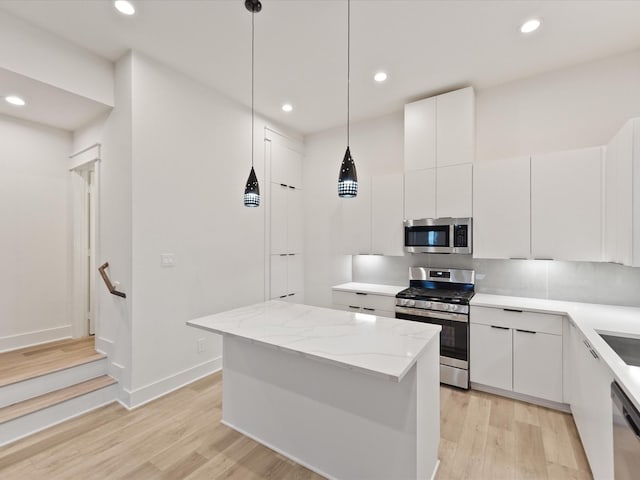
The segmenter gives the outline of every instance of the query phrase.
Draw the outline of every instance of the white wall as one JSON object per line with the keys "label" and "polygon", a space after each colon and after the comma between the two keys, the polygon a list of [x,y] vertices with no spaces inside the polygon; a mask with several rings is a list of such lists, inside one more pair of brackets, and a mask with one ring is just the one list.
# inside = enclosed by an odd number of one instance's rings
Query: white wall
{"label": "white wall", "polygon": [[[342,227],[341,208],[350,199],[340,199],[337,195],[337,182],[339,169],[346,147],[346,127],[341,127],[305,137],[304,187],[305,212],[305,303],[326,307],[331,305],[331,285],[351,281],[351,256],[341,255],[342,248],[340,231]],[[357,169],[358,177],[361,182],[360,192],[369,185],[365,180],[373,175],[403,172],[403,113],[396,113],[351,125],[351,150]]]}
{"label": "white wall", "polygon": [[0,185],[0,218],[3,222],[0,237],[0,263],[2,267],[0,278],[0,351],[71,336],[68,299],[70,294],[69,245],[69,212],[68,208],[69,188],[68,157],[71,146],[71,135],[67,132],[0,115]]}
{"label": "white wall", "polygon": [[113,63],[96,56],[82,48],[32,25],[3,11],[0,11],[0,46],[0,66],[11,71],[110,106],[114,105],[114,92]]}
{"label": "white wall", "polygon": [[551,152],[606,144],[628,119],[640,115],[640,51],[634,52],[568,68],[478,91],[476,97],[477,132],[476,143],[476,159],[481,161],[515,156],[525,154]]}

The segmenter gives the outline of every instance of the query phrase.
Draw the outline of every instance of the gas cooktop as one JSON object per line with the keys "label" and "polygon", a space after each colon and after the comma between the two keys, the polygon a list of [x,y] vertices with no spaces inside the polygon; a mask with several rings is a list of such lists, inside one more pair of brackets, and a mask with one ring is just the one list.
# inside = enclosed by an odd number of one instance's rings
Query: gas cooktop
{"label": "gas cooktop", "polygon": [[467,305],[474,294],[474,291],[465,291],[444,289],[417,287],[410,287],[396,294],[396,298],[411,299],[427,301],[435,301]]}

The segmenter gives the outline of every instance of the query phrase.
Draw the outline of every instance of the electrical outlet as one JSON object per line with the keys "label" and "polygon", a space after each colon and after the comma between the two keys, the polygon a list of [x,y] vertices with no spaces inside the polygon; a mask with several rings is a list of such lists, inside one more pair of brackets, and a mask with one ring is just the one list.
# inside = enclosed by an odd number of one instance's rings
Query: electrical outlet
{"label": "electrical outlet", "polygon": [[171,253],[164,253],[166,254],[161,254],[161,266],[164,267],[174,267],[175,265],[175,254]]}
{"label": "electrical outlet", "polygon": [[196,342],[197,344],[197,352],[200,353],[204,352],[206,349],[206,345],[204,337],[199,339],[198,338]]}

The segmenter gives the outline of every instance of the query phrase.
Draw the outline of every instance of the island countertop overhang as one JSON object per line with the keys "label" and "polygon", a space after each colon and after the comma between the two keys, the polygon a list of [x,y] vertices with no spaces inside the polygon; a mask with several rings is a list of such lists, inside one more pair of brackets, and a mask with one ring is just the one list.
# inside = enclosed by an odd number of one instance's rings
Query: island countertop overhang
{"label": "island countertop overhang", "polygon": [[186,325],[223,335],[228,335],[327,363],[394,381],[400,382],[415,363],[430,342],[439,340],[440,326],[435,325],[298,304],[294,304],[273,300],[190,320]]}

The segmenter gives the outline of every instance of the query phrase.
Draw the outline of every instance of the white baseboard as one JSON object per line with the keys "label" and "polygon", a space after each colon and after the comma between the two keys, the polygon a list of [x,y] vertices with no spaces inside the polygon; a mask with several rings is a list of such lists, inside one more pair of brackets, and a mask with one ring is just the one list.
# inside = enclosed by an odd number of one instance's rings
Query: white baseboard
{"label": "white baseboard", "polygon": [[106,355],[108,357],[113,357],[114,346],[114,342],[105,338],[100,337],[96,335],[95,337],[95,350]]}
{"label": "white baseboard", "polygon": [[169,376],[140,388],[132,390],[123,389],[123,398],[118,401],[129,410],[134,409],[165,395],[199,379],[218,371],[222,368],[222,355],[216,358]]}
{"label": "white baseboard", "polygon": [[72,337],[72,325],[65,325],[58,327],[29,332],[10,336],[0,337],[0,353],[54,341]]}
{"label": "white baseboard", "polygon": [[553,401],[539,398],[523,394],[490,386],[479,384],[474,382],[470,382],[470,388],[481,391],[522,401],[557,410],[567,413],[571,413],[570,408],[568,404]]}

